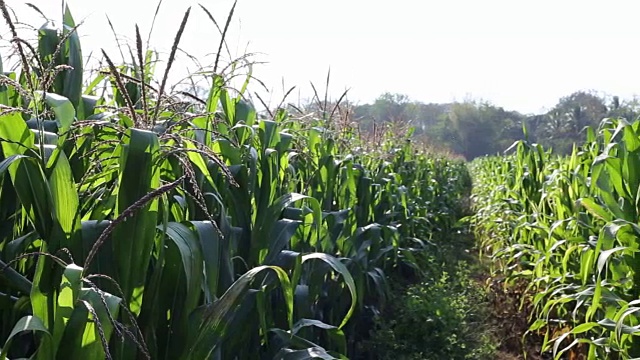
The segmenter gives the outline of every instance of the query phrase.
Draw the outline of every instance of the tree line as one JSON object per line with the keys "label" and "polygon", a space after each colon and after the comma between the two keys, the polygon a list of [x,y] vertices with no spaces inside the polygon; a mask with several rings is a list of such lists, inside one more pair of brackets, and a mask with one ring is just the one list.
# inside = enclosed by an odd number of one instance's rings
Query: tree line
{"label": "tree line", "polygon": [[544,114],[523,114],[516,111],[510,111],[486,101],[480,100],[467,100],[462,102],[444,103],[425,103],[410,100],[406,95],[391,93],[382,94],[373,103],[353,106],[352,111],[353,118],[362,132],[370,132],[378,128],[392,125],[401,126],[410,126],[414,129],[413,136],[422,139],[431,144],[463,156],[468,160],[484,155],[502,152],[515,141],[524,138],[523,125],[527,130],[528,139],[554,149],[556,153],[565,154],[570,152],[574,144],[584,141],[584,128],[588,126],[597,126],[603,118],[611,117],[635,120],[640,113],[640,99],[623,100],[616,96],[602,96],[592,91],[578,91],[560,99],[556,105]]}

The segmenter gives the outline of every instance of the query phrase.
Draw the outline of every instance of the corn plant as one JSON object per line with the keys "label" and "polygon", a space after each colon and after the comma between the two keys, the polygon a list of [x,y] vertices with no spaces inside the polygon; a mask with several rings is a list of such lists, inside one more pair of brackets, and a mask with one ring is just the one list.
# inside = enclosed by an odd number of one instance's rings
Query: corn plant
{"label": "corn plant", "polygon": [[567,157],[558,157],[536,145],[522,141],[514,144],[515,154],[500,158],[485,158],[477,161],[471,170],[476,174],[475,199],[477,213],[473,218],[477,235],[485,252],[495,260],[494,270],[510,282],[521,281],[527,284],[524,299],[532,304],[530,332],[541,332],[546,337],[542,347],[559,358],[568,353],[584,353],[589,358],[633,358],[639,356],[638,325],[638,263],[637,258],[638,220],[638,181],[636,160],[640,142],[639,122],[630,123],[623,119],[604,119],[597,130],[587,129],[587,141]]}
{"label": "corn plant", "polygon": [[[20,68],[0,77],[0,204],[0,359],[11,357],[101,359],[105,358],[200,359],[316,358],[335,359],[357,356],[355,343],[367,320],[382,309],[387,295],[387,274],[404,266],[418,268],[414,253],[428,250],[420,240],[450,228],[458,215],[455,205],[470,187],[464,164],[427,156],[409,143],[397,149],[390,140],[382,150],[350,153],[349,139],[341,139],[326,120],[300,121],[281,107],[266,117],[257,113],[247,94],[252,72],[239,58],[222,70],[217,58],[212,71],[201,72],[210,85],[206,100],[189,93],[174,91],[166,82],[191,10],[186,11],[158,86],[154,86],[156,53],[143,47],[139,28],[129,62],[117,66],[104,51],[100,73],[85,73],[77,26],[67,6],[60,27],[50,21],[38,31],[37,47],[19,39],[5,2],[0,2],[5,20],[12,30]],[[221,30],[220,53],[235,3]],[[232,89],[229,82],[243,75],[246,80],[240,89]]]}

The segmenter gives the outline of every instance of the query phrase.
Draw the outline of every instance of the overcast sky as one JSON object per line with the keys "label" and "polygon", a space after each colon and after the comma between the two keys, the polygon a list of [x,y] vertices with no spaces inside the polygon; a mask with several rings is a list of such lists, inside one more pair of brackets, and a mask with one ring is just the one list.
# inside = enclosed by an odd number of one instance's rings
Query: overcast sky
{"label": "overcast sky", "polygon": [[[444,102],[472,97],[484,99],[509,109],[532,113],[552,107],[559,98],[577,90],[592,90],[628,98],[640,91],[640,28],[637,24],[640,2],[616,0],[599,1],[549,0],[526,1],[510,0],[386,0],[239,0],[228,41],[234,55],[242,55],[246,51],[262,53],[253,59],[269,63],[256,68],[255,75],[273,89],[274,97],[280,97],[283,79],[286,87],[297,85],[302,97],[311,96],[310,80],[320,87],[331,67],[331,93],[336,99],[346,88],[350,88],[349,99],[361,103],[369,102],[385,91],[407,94],[411,99],[426,102]],[[107,14],[118,33],[134,38],[134,23],[139,25],[143,34],[148,33],[157,0],[68,0],[76,21],[85,20],[79,32],[83,39],[84,54],[103,48],[118,58],[115,41],[106,20]],[[228,0],[164,0],[151,41],[152,47],[168,52],[184,12],[190,6],[194,7],[180,48],[211,64],[213,57],[204,55],[216,52],[219,35],[197,4],[202,3],[222,25],[233,2]],[[20,0],[6,0],[22,21],[39,26],[44,20]],[[61,0],[30,0],[54,20],[61,16]],[[196,68],[183,55],[177,73]]]}

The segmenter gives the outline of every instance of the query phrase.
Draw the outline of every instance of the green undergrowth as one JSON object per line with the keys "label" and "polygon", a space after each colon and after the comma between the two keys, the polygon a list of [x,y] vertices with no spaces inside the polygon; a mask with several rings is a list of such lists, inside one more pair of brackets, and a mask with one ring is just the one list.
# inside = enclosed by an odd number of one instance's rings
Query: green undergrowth
{"label": "green undergrowth", "polygon": [[434,238],[430,242],[430,250],[421,252],[418,256],[421,272],[409,274],[396,274],[391,281],[391,294],[388,305],[383,312],[376,317],[375,328],[368,344],[377,359],[385,360],[412,359],[495,359],[499,343],[491,321],[492,311],[488,302],[488,289],[482,281],[484,270],[474,250],[474,242],[464,219],[447,231],[433,234]]}

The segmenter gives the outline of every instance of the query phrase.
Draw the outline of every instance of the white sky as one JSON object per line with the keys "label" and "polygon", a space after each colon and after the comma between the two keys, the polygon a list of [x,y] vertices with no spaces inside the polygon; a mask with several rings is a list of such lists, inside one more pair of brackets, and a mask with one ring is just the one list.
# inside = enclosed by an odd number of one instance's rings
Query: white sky
{"label": "white sky", "polygon": [[[532,1],[510,0],[385,0],[239,0],[228,42],[237,56],[246,51],[264,53],[255,59],[269,63],[256,68],[255,75],[273,88],[273,102],[278,102],[284,80],[286,88],[296,84],[303,98],[311,96],[310,80],[323,89],[327,71],[331,67],[331,96],[336,99],[346,88],[351,88],[348,99],[362,103],[369,102],[385,91],[407,94],[411,99],[426,102],[444,102],[469,97],[485,99],[503,107],[528,113],[552,107],[559,98],[577,90],[597,90],[604,93],[629,98],[640,91],[640,29],[637,18],[640,13],[640,1],[609,0],[605,1],[543,0]],[[86,20],[79,32],[83,39],[84,54],[104,48],[115,58],[119,58],[105,15],[109,15],[118,33],[134,38],[134,24],[138,23],[145,39],[157,4],[156,0],[67,0],[76,20]],[[216,50],[220,36],[194,0],[164,0],[151,42],[153,47],[168,52],[184,12],[190,5],[194,7],[180,47],[210,64],[214,59],[201,57]],[[22,21],[39,26],[43,20],[20,0],[6,0]],[[222,26],[231,5],[229,0],[200,0]],[[30,0],[51,18],[60,18],[61,0]],[[185,72],[187,64],[185,56],[176,72]]]}

